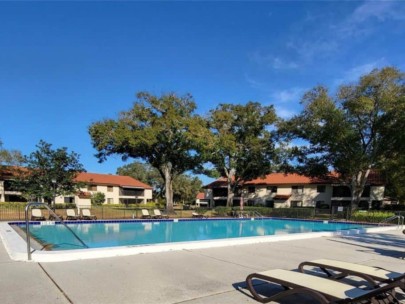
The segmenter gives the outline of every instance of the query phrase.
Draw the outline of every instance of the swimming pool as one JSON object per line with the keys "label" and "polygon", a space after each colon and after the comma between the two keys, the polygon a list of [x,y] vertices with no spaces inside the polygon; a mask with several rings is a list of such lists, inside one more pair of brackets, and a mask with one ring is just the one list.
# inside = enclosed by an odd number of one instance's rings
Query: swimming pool
{"label": "swimming pool", "polygon": [[[147,220],[95,221],[66,222],[70,227],[74,227],[90,248],[83,249],[83,246],[70,235],[62,239],[63,234],[55,233],[66,228],[55,222],[31,222],[30,231],[38,232],[49,230],[42,236],[38,234],[38,243],[34,246],[35,242],[31,242],[31,261],[38,262],[58,262],[124,256],[180,250],[193,250],[265,243],[299,240],[322,237],[347,236],[362,233],[379,233],[385,231],[396,230],[400,226],[387,226],[383,227],[357,224],[318,221],[275,219],[259,219],[211,219],[197,220],[193,219]],[[11,259],[17,261],[28,261],[26,237],[24,232],[25,222],[0,222],[0,238]],[[138,244],[130,242],[123,246],[118,240],[120,236],[126,236],[127,241],[135,239],[139,240],[144,239],[143,243]],[[150,235],[155,232],[164,243],[151,243]],[[206,239],[209,231],[216,231],[215,237],[225,237],[227,238]],[[53,244],[44,237],[48,234],[57,239]],[[178,236],[182,235],[189,230],[188,238],[182,241]],[[190,222],[195,223],[191,227]]]}
{"label": "swimming pool", "polygon": [[[320,221],[274,219],[268,218],[266,219],[226,219],[216,220],[212,219],[202,220],[181,220],[119,221],[79,222],[69,222],[69,226],[89,248],[100,248],[122,246],[135,246],[167,243],[188,242],[212,240],[242,238],[315,232],[336,231],[373,227],[368,225]],[[31,235],[47,250],[72,250],[85,248],[65,226],[57,224],[42,223],[30,226]],[[21,225],[22,229],[26,225]]]}

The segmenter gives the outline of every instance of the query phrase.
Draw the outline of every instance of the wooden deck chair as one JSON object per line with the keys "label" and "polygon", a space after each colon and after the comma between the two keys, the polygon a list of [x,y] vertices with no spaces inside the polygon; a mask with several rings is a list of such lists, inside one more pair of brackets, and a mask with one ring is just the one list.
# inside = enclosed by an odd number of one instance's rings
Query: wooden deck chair
{"label": "wooden deck chair", "polygon": [[370,284],[372,288],[378,287],[382,283],[388,283],[396,281],[399,282],[399,287],[405,292],[405,274],[384,269],[381,268],[364,265],[329,259],[320,259],[316,260],[302,262],[299,266],[299,271],[304,273],[307,266],[318,268],[330,279],[339,280],[349,276],[355,276],[364,279]]}
{"label": "wooden deck chair", "polygon": [[[247,287],[252,294],[254,299],[262,303],[266,303],[278,300],[291,295],[300,294],[312,297],[317,302],[322,304],[333,303],[357,303],[361,301],[367,301],[367,303],[401,303],[395,298],[393,289],[398,286],[396,281],[372,290],[365,290],[348,284],[320,277],[293,271],[278,269],[272,270],[250,274],[246,279]],[[281,285],[285,290],[276,291],[275,294],[268,296],[262,296],[256,291],[253,279]]]}
{"label": "wooden deck chair", "polygon": [[81,210],[82,214],[82,219],[89,220],[97,220],[97,217],[94,215],[92,215],[89,209],[83,209]]}
{"label": "wooden deck chair", "polygon": [[74,209],[67,209],[66,212],[66,220],[77,220],[81,218],[76,214],[76,213]]}
{"label": "wooden deck chair", "polygon": [[168,218],[168,215],[162,214],[159,209],[154,209],[153,211],[154,213],[153,218],[161,219],[164,218]]}
{"label": "wooden deck chair", "polygon": [[143,209],[141,210],[142,212],[142,216],[140,217],[145,218],[151,218],[151,217],[148,210],[147,209]]}
{"label": "wooden deck chair", "polygon": [[44,221],[45,219],[45,218],[42,214],[42,213],[41,209],[32,209],[31,214],[31,220],[35,220]]}

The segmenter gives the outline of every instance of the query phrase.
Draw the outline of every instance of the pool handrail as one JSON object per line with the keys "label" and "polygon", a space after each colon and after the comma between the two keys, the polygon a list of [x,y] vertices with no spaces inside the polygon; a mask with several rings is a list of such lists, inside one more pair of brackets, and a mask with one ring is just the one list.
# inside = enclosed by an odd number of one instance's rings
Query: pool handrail
{"label": "pool handrail", "polygon": [[398,226],[402,228],[404,226],[404,222],[405,218],[403,215],[399,214],[396,214],[392,216],[383,220],[378,224],[379,226],[381,225],[389,222],[396,219],[398,220],[397,225]]}
{"label": "pool handrail", "polygon": [[262,214],[257,211],[253,211],[252,214],[253,217],[258,217],[263,219],[264,217]]}
{"label": "pool handrail", "polygon": [[26,205],[25,210],[26,233],[27,251],[28,260],[31,260],[31,254],[30,237],[29,222],[28,211],[31,206],[44,206],[54,217],[55,218],[69,230],[74,236],[84,247],[89,248],[79,237],[73,230],[64,223],[63,219],[60,218],[47,204],[39,202],[31,202]]}

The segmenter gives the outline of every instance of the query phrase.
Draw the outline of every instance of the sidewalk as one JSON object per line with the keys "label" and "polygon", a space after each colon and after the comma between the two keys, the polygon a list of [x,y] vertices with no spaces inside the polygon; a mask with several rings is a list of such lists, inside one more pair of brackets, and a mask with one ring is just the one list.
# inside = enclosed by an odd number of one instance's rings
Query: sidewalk
{"label": "sidewalk", "polygon": [[[287,241],[206,249],[177,251],[110,258],[52,263],[15,262],[10,259],[2,243],[0,247],[0,290],[2,303],[121,303],[185,303],[189,304],[210,303],[258,303],[245,293],[244,280],[249,273],[275,268],[296,269],[301,261],[322,258],[328,258],[387,268],[400,272],[405,272],[405,260],[401,259],[405,254],[405,236],[399,231],[340,237],[330,237],[291,241]],[[313,301],[293,297],[281,303],[313,303]],[[399,298],[404,299],[403,294],[399,293]]]}

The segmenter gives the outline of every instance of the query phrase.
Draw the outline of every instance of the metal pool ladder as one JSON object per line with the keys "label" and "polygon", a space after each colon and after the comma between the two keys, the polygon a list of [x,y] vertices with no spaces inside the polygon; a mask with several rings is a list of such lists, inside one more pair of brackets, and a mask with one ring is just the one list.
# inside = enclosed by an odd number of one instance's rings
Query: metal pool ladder
{"label": "metal pool ladder", "polygon": [[379,226],[385,223],[391,222],[392,221],[396,219],[397,219],[397,225],[403,227],[404,225],[404,221],[405,217],[403,215],[399,214],[397,215],[395,215],[390,217],[386,219],[385,219],[379,223]]}
{"label": "metal pool ladder", "polygon": [[252,214],[253,217],[258,217],[263,219],[264,217],[262,214],[257,211],[253,211]]}
{"label": "metal pool ladder", "polygon": [[31,255],[30,238],[29,219],[28,212],[31,206],[44,206],[53,216],[56,219],[68,229],[74,236],[85,248],[89,248],[79,237],[73,230],[64,223],[63,219],[60,218],[47,204],[38,202],[31,202],[26,205],[25,210],[26,235],[27,249],[28,260],[31,260]]}

